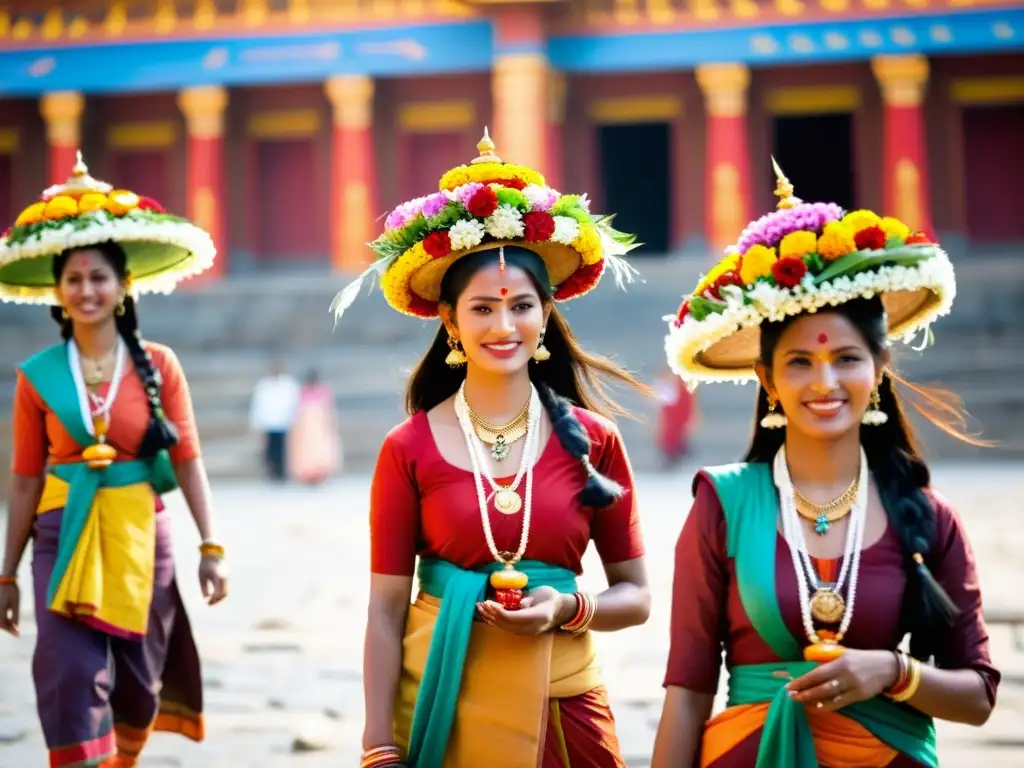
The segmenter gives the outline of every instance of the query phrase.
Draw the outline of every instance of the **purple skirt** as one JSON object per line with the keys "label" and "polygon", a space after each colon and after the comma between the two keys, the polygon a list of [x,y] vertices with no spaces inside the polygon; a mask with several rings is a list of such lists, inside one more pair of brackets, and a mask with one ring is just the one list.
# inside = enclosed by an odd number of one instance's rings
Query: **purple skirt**
{"label": "purple skirt", "polygon": [[39,717],[50,756],[50,767],[95,765],[118,750],[125,754],[137,754],[151,729],[176,731],[197,740],[202,738],[202,695],[199,660],[189,624],[175,581],[169,515],[157,512],[154,587],[148,631],[141,641],[111,636],[84,623],[50,612],[45,595],[55,562],[63,509],[38,515],[35,522],[32,566],[37,636],[33,660],[33,672]]}

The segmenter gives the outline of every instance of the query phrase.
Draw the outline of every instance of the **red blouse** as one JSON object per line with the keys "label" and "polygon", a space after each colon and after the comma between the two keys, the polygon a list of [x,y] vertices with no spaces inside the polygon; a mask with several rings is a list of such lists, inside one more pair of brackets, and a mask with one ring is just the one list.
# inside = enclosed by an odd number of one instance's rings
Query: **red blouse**
{"label": "red blouse", "polygon": [[[703,474],[697,476],[694,502],[676,545],[670,647],[665,685],[682,687],[702,693],[716,693],[724,648],[726,667],[779,661],[753,627],[740,601],[734,563],[726,554],[726,526],[723,510],[712,483]],[[990,701],[994,703],[1001,674],[991,664],[988,633],[982,617],[981,593],[973,553],[958,514],[943,497],[929,489],[928,493],[936,512],[937,528],[929,566],[961,613],[937,646],[935,665],[949,669],[974,668],[984,680]],[[889,525],[881,539],[862,551],[854,617],[843,644],[864,649],[896,649],[907,631],[900,614],[907,580],[903,551],[896,531]],[[796,576],[786,540],[778,533],[776,552],[776,581],[782,618],[792,635],[807,645],[800,614]]]}
{"label": "red blouse", "polygon": [[[473,473],[447,463],[438,449],[425,412],[418,412],[388,433],[380,452],[371,487],[371,571],[379,574],[412,576],[417,556],[441,558],[468,569],[493,562],[483,531]],[[591,438],[591,461],[600,472],[620,483],[627,490],[621,499],[605,509],[584,508],[576,498],[587,478],[583,464],[564,449],[556,435],[552,434],[534,468],[531,526],[524,558],[561,566],[580,574],[582,558],[591,538],[605,564],[629,560],[644,555],[631,468],[620,435],[611,421],[578,407],[575,412]],[[489,505],[490,522],[498,551],[518,550],[523,514],[503,515]],[[496,478],[497,483],[510,483],[513,477]]]}

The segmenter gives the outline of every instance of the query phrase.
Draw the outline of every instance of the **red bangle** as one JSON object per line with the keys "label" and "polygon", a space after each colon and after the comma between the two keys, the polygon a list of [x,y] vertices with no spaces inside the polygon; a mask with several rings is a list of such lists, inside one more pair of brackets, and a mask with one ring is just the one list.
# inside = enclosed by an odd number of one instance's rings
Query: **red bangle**
{"label": "red bangle", "polygon": [[400,762],[401,758],[400,750],[396,746],[388,745],[371,748],[364,751],[361,757],[360,768],[375,768]]}
{"label": "red bangle", "polygon": [[17,576],[0,576],[0,585],[17,585]]}
{"label": "red bangle", "polygon": [[893,653],[896,657],[898,666],[898,671],[895,683],[888,689],[887,694],[892,695],[897,695],[902,692],[908,687],[911,678],[909,665],[904,655],[898,650]]}

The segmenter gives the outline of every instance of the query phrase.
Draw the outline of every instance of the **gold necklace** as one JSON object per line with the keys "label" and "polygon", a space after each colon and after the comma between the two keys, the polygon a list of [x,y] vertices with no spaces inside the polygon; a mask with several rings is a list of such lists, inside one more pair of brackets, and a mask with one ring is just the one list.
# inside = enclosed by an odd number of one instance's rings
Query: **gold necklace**
{"label": "gold necklace", "polygon": [[115,356],[116,346],[99,358],[80,356],[80,365],[85,383],[92,388],[110,380],[112,376],[116,361]]}
{"label": "gold necklace", "polygon": [[529,415],[529,400],[518,413],[507,425],[495,425],[484,420],[477,415],[467,403],[466,408],[475,433],[482,442],[491,446],[490,455],[496,461],[501,462],[509,455],[509,446],[521,439],[527,434]]}
{"label": "gold necklace", "polygon": [[859,478],[855,478],[849,487],[838,497],[831,501],[820,505],[812,501],[805,496],[794,486],[793,488],[797,511],[801,517],[813,521],[815,525],[815,532],[819,535],[825,535],[833,523],[846,517],[852,510],[859,488]]}

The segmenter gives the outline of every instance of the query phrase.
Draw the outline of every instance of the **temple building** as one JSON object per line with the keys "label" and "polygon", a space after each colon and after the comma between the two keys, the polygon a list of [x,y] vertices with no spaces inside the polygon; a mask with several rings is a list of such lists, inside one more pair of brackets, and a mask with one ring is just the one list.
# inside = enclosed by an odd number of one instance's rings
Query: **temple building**
{"label": "temple building", "polygon": [[210,229],[221,251],[214,277],[277,268],[353,270],[364,264],[387,209],[432,190],[444,170],[470,160],[486,124],[502,158],[539,168],[557,189],[589,192],[595,211],[617,211],[619,228],[639,233],[649,255],[719,249],[733,240],[746,221],[773,207],[772,154],[803,198],[883,210],[944,239],[954,254],[1024,244],[1024,199],[1016,185],[1024,175],[1024,3],[995,0],[223,0],[61,0],[52,5],[26,0],[0,0],[0,220],[9,221],[48,184],[65,180],[80,148],[93,175],[152,197]]}

